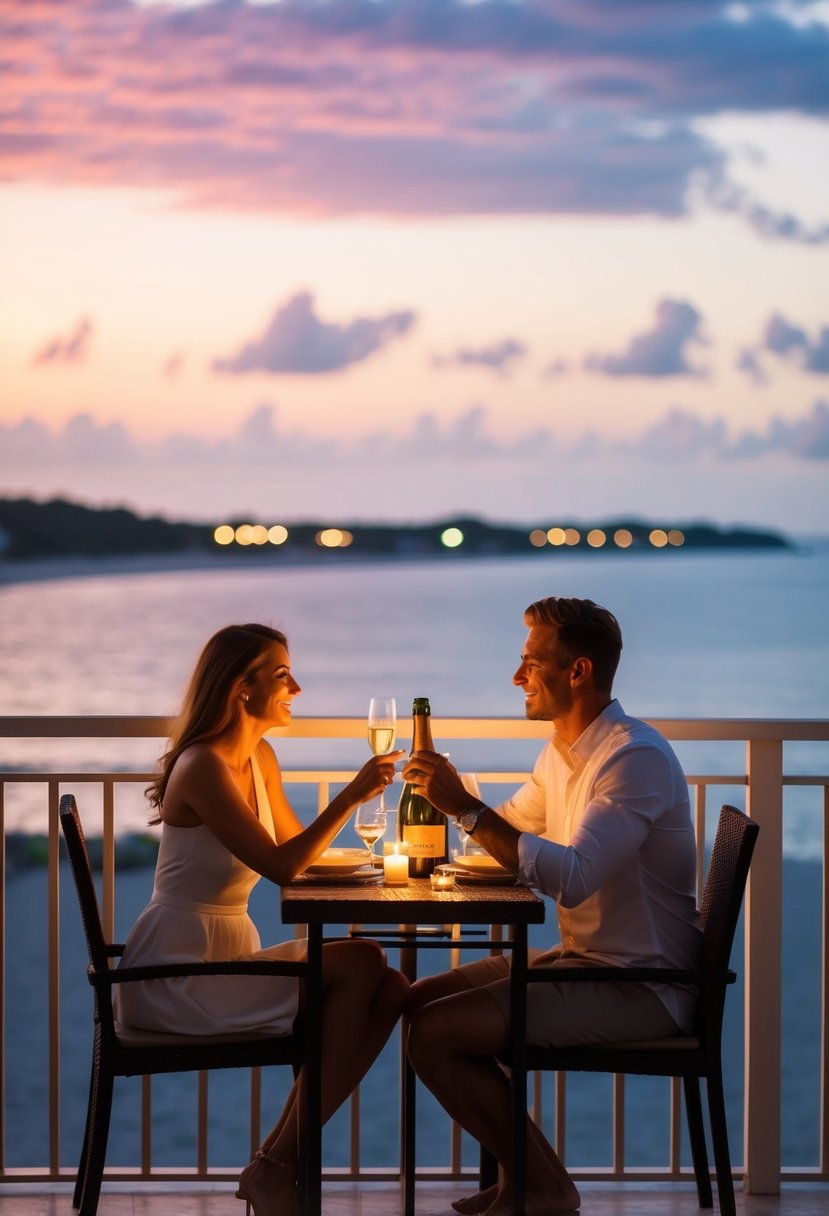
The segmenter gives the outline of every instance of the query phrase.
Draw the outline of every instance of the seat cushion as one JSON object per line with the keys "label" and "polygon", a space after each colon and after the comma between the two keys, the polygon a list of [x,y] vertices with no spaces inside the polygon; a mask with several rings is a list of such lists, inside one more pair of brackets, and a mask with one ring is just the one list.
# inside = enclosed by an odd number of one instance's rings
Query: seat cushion
{"label": "seat cushion", "polygon": [[281,1037],[265,1031],[256,1031],[233,1033],[218,1035],[184,1035],[146,1030],[125,1025],[116,1021],[115,1026],[116,1037],[121,1045],[127,1048],[174,1046],[191,1046],[228,1045],[267,1041]]}

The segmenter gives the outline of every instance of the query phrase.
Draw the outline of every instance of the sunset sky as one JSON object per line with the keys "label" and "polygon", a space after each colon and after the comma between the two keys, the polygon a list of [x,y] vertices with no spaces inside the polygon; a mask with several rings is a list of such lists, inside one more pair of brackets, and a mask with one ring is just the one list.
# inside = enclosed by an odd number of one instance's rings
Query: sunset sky
{"label": "sunset sky", "polygon": [[0,33],[0,493],[71,497],[197,520],[247,514],[267,522],[300,518],[422,520],[459,512],[524,523],[619,517],[768,525],[799,533],[829,533],[829,3],[695,0],[193,0],[2,0]]}

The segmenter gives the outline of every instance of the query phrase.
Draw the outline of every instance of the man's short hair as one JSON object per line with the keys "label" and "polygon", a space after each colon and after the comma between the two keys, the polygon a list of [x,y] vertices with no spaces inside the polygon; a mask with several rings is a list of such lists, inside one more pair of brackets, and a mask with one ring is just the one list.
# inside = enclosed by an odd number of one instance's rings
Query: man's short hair
{"label": "man's short hair", "polygon": [[614,615],[591,600],[550,596],[534,602],[525,610],[524,621],[528,626],[551,625],[557,629],[557,654],[564,665],[582,656],[589,658],[592,664],[596,686],[603,691],[610,691],[623,646],[621,629]]}

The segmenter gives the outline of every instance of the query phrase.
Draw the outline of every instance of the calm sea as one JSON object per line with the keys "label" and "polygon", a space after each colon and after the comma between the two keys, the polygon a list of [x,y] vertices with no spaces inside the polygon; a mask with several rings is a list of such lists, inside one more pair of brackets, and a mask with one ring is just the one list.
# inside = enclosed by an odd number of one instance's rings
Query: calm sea
{"label": "calm sea", "polygon": [[[589,555],[324,567],[225,569],[73,578],[0,586],[0,714],[164,714],[174,712],[198,650],[212,630],[231,621],[264,620],[288,632],[295,672],[303,687],[298,714],[361,716],[373,694],[394,694],[404,715],[414,695],[429,695],[435,715],[522,715],[522,699],[510,682],[524,637],[521,615],[528,602],[547,594],[590,596],[617,613],[626,639],[616,690],[628,712],[645,717],[829,717],[829,544],[786,553]],[[819,1143],[820,1010],[821,798],[814,791],[794,789],[785,795],[783,1155],[787,1164],[816,1163]],[[37,867],[11,873],[7,885],[9,987],[6,1048],[7,1164],[45,1163],[48,1143],[48,1016],[45,870]],[[62,1162],[76,1162],[86,1101],[90,1024],[83,944],[69,876],[61,885],[62,1129]],[[157,742],[3,741],[2,768],[151,769]],[[397,1038],[378,1059],[362,1090],[363,1153],[368,1164],[389,1165],[397,1161]],[[568,1104],[568,1160],[573,1164],[608,1164],[613,1141],[606,1079],[571,1077]],[[189,1078],[169,1077],[154,1082],[154,1159],[161,1163],[194,1162],[195,1085]],[[663,1163],[668,1157],[666,1092],[660,1083],[638,1078],[628,1088],[628,1157],[634,1164]],[[236,1166],[245,1160],[245,1078],[218,1074],[211,1080],[211,1162]],[[367,753],[359,740],[340,745],[282,740],[276,746],[285,766],[357,767]],[[740,1145],[742,1013],[738,989],[727,1005],[727,1088],[734,1145]],[[135,1164],[138,1082],[122,1082],[117,1088],[109,1161]],[[451,742],[452,757],[464,768],[527,768],[539,745],[510,744],[493,756],[479,744]],[[122,938],[151,892],[151,869],[118,872],[116,934]],[[420,1096],[419,1162],[447,1162],[449,1125],[425,1095]],[[688,745],[679,752],[687,771],[740,772],[744,761],[742,745]],[[15,788],[7,792],[6,817],[10,831],[45,831],[42,790]],[[276,889],[260,882],[251,901],[254,918],[268,943],[281,935]],[[804,744],[786,748],[786,772],[826,772],[826,745]],[[139,792],[119,787],[118,827],[140,831],[146,814]],[[341,1114],[326,1128],[325,1161],[344,1164],[350,1137]],[[267,1090],[265,1122],[280,1108],[284,1084],[279,1071]],[[549,916],[535,943],[550,944],[556,932]],[[445,967],[442,952],[427,952],[421,966]],[[298,789],[297,805],[310,815],[311,793]],[[740,789],[711,793],[743,805]],[[465,1162],[474,1162],[474,1145],[465,1145]]]}
{"label": "calm sea", "polygon": [[[528,602],[547,594],[589,596],[616,612],[626,640],[615,691],[628,711],[642,717],[829,717],[829,543],[788,552],[673,553],[551,556],[485,561],[460,559],[408,564],[386,563],[283,568],[273,566],[77,578],[0,587],[0,714],[165,714],[175,711],[196,656],[207,635],[225,623],[258,620],[283,628],[289,637],[294,670],[304,690],[295,707],[297,715],[363,715],[372,695],[396,695],[399,713],[407,715],[413,695],[429,695],[434,715],[522,716],[523,700],[511,683],[524,636],[521,613]],[[152,769],[160,745],[154,741],[23,741],[4,745],[2,767]],[[284,766],[358,767],[365,755],[361,745],[284,742],[276,744]],[[787,796],[786,849],[793,856],[816,856],[818,817],[799,790]],[[530,767],[537,744],[500,746],[497,756],[473,743],[445,743],[461,767]],[[695,745],[678,749],[687,771],[739,772],[744,760],[742,745]],[[43,831],[46,823],[31,789],[9,792],[6,821],[12,830]],[[146,812],[137,789],[119,794],[118,823],[121,830],[141,829]],[[826,760],[818,744],[787,747],[786,771],[809,772]],[[311,791],[296,790],[301,811],[311,806]]]}

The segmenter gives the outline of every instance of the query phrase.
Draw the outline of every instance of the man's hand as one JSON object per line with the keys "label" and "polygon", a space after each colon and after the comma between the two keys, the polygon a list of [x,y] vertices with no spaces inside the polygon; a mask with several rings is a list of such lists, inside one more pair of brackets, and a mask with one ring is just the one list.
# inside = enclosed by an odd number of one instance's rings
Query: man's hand
{"label": "man's hand", "polygon": [[[445,756],[431,751],[419,751],[411,756],[403,771],[404,778],[438,810],[450,817],[457,817],[465,811],[477,808],[482,803],[463,787],[459,774]],[[514,874],[518,875],[518,841],[521,834],[492,809],[485,811],[475,830],[475,841]]]}
{"label": "man's hand", "polygon": [[435,752],[423,750],[412,754],[403,771],[404,779],[412,785],[416,792],[425,796],[434,807],[450,817],[457,817],[465,811],[477,807],[480,803],[463,786],[456,770],[447,758]]}

